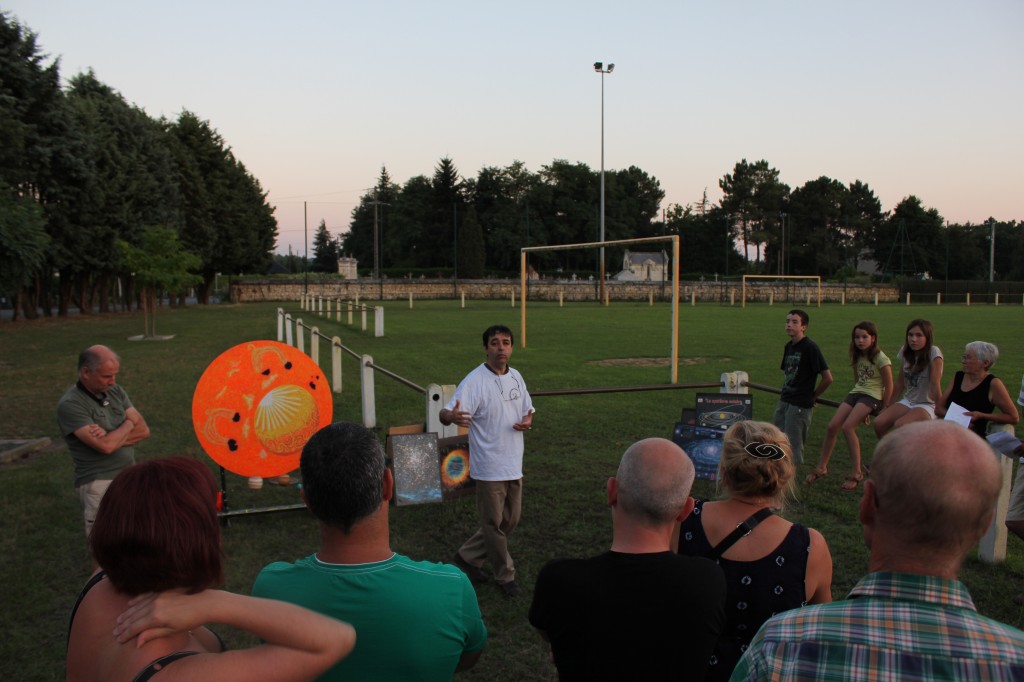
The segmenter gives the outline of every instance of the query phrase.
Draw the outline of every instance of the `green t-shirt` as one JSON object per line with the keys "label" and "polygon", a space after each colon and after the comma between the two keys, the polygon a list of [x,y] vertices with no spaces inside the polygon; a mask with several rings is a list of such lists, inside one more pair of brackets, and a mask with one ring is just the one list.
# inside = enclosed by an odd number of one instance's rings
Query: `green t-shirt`
{"label": "green t-shirt", "polygon": [[107,455],[94,450],[75,436],[73,432],[85,425],[96,424],[109,432],[121,426],[126,418],[126,411],[133,406],[124,389],[115,383],[107,392],[104,400],[98,401],[77,385],[70,388],[61,398],[57,407],[57,420],[61,435],[67,444],[74,463],[74,486],[78,487],[96,480],[112,480],[120,471],[134,462],[134,446],[126,445]]}
{"label": "green t-shirt", "polygon": [[474,589],[467,576],[454,566],[412,560],[397,553],[386,561],[351,565],[326,564],[312,555],[294,563],[276,562],[265,567],[257,577],[252,592],[254,596],[290,602],[349,623],[356,629],[356,649],[319,678],[323,680],[372,680],[376,682],[419,680],[451,680],[461,655],[482,650],[487,636]]}

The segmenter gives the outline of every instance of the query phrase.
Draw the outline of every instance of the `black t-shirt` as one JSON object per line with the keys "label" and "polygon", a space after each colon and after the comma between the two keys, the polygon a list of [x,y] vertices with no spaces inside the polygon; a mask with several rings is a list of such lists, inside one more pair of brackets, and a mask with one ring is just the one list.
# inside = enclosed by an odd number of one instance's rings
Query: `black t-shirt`
{"label": "black t-shirt", "polygon": [[819,374],[829,369],[819,347],[806,336],[797,343],[787,342],[780,368],[786,373],[780,399],[797,407],[812,408],[814,404],[814,391],[817,384]]}
{"label": "black t-shirt", "polygon": [[681,679],[702,680],[707,667],[708,658],[725,627],[725,579],[718,565],[707,559],[664,552],[651,554],[628,554],[609,552],[592,558],[554,560],[545,565],[538,577],[529,616],[531,624],[548,635],[561,681],[613,679],[632,680]]}

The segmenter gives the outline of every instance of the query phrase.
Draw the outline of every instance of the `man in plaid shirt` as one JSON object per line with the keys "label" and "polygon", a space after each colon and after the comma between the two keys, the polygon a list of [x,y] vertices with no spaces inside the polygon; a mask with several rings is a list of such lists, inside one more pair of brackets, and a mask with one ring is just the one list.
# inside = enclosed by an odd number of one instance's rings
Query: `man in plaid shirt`
{"label": "man in plaid shirt", "polygon": [[942,420],[909,424],[891,432],[878,445],[858,513],[870,553],[869,574],[859,581],[846,600],[791,610],[769,619],[756,635],[734,671],[731,680],[899,680],[906,682],[930,680],[1024,680],[1024,635],[1022,631],[978,614],[966,587],[957,579],[961,562],[988,529],[1002,479],[997,458],[985,442],[965,428]]}

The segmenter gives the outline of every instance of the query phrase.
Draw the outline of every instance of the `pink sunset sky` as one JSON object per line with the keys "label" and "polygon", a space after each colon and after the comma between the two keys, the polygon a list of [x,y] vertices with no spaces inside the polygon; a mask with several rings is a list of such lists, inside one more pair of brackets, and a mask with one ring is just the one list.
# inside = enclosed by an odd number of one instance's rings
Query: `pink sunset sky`
{"label": "pink sunset sky", "polygon": [[288,3],[183,0],[173,4],[118,0],[10,0],[1,7],[38,34],[43,51],[61,60],[64,79],[86,69],[154,117],[173,117],[186,108],[212,124],[268,192],[279,223],[278,252],[303,252],[303,204],[307,204],[310,237],[322,218],[336,236],[346,230],[351,211],[385,165],[394,182],[432,172],[440,157],[449,156],[464,176],[521,159],[532,172],[557,158],[600,167],[601,77],[592,70],[595,61],[616,63],[615,72],[605,78],[605,166],[611,170],[636,165],[659,179],[668,204],[720,199],[718,180],[741,159],[767,159],[793,189],[823,174],[846,183],[860,179],[872,187],[887,210],[912,193],[951,222],[1024,219],[1024,2],[1009,0],[963,2],[898,0],[840,3],[803,0],[735,0],[728,2],[534,2],[297,1]]}

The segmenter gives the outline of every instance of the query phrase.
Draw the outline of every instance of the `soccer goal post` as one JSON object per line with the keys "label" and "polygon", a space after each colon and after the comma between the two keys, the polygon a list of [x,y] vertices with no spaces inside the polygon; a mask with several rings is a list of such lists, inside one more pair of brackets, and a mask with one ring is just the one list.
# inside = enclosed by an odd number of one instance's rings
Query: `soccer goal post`
{"label": "soccer goal post", "polygon": [[[782,280],[808,280],[812,281],[816,284],[817,302],[817,307],[821,307],[821,280],[820,276],[765,275],[743,275],[742,280],[742,307],[746,307],[747,296],[748,280],[766,280],[776,282]],[[769,300],[774,301],[774,285],[769,291]],[[810,305],[810,292],[808,292],[807,300],[807,304]]]}
{"label": "soccer goal post", "polygon": [[602,248],[607,246],[672,241],[672,280],[670,378],[672,384],[678,383],[679,327],[679,264],[680,248],[678,235],[666,236],[560,245],[521,247],[521,319],[520,340],[521,348],[527,348],[527,254],[531,252],[594,248]]}

